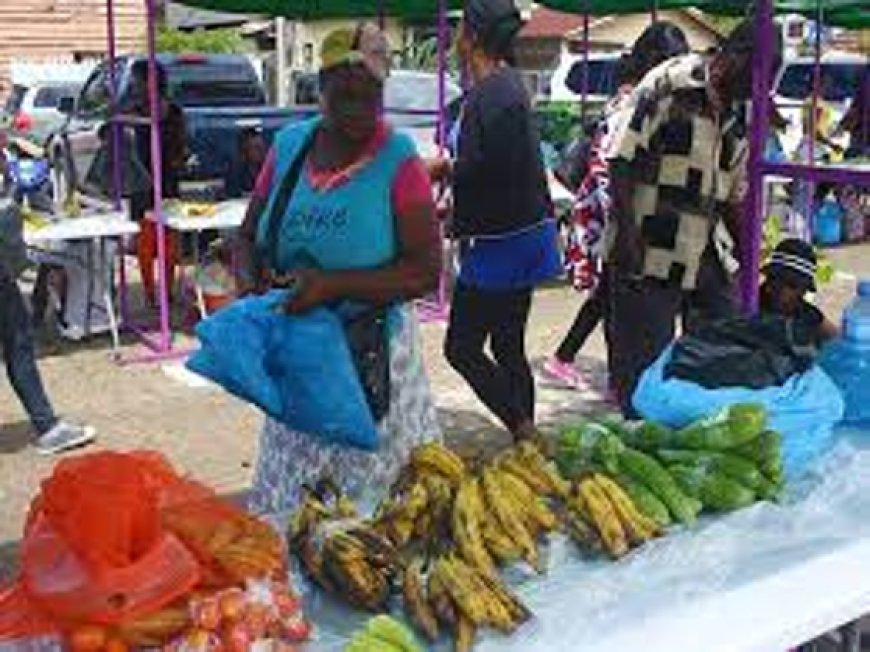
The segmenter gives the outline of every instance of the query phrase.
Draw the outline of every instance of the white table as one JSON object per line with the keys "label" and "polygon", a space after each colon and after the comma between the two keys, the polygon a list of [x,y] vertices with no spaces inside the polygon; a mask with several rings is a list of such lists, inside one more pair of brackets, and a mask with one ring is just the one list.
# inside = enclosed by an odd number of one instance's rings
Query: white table
{"label": "white table", "polygon": [[[182,238],[189,237],[192,243],[193,251],[194,265],[199,265],[202,259],[202,254],[198,235],[207,231],[233,231],[242,226],[249,202],[249,199],[234,199],[216,203],[214,212],[207,215],[192,217],[183,214],[171,204],[163,210],[166,227],[179,233]],[[198,282],[194,279],[192,286],[196,299],[197,308],[202,318],[208,316],[202,288]],[[184,283],[183,275],[180,282]]]}
{"label": "white table", "polygon": [[[549,548],[548,575],[541,577],[513,568],[505,576],[536,617],[510,638],[482,631],[474,652],[786,652],[857,620],[870,610],[870,432],[859,439],[845,439],[829,457],[821,477],[797,487],[785,506],[762,504],[735,514],[708,519],[692,529],[673,533],[618,562],[581,561],[574,544],[557,536]],[[318,641],[306,647],[306,652],[342,652],[349,638],[369,617],[338,604],[318,591],[312,597],[307,584],[296,580],[306,593],[306,610],[318,627]],[[431,649],[446,652],[451,646],[441,643]]]}
{"label": "white table", "polygon": [[24,238],[28,247],[45,253],[50,257],[61,261],[70,259],[69,253],[51,250],[52,245],[75,242],[87,243],[85,266],[88,274],[87,303],[85,325],[85,336],[91,336],[91,318],[95,307],[106,311],[112,338],[114,353],[120,349],[119,325],[113,298],[114,280],[110,265],[103,283],[102,304],[96,304],[94,297],[95,262],[98,255],[101,262],[106,258],[106,245],[108,241],[117,240],[139,233],[139,225],[130,221],[126,213],[117,211],[94,214],[87,214],[77,217],[65,215],[37,215],[47,223],[43,226],[35,227],[25,225]]}
{"label": "white table", "polygon": [[181,232],[189,233],[193,232],[197,233],[212,230],[224,231],[237,229],[241,226],[249,203],[248,199],[235,199],[221,202],[215,205],[215,211],[211,214],[203,216],[193,217],[186,216],[171,207],[165,210],[166,225],[171,229]]}

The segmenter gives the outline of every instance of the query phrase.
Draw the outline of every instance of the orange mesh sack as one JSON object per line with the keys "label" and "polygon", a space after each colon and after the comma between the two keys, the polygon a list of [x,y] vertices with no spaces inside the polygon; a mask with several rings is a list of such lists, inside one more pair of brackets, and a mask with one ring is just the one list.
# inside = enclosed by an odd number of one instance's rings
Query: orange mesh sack
{"label": "orange mesh sack", "polygon": [[60,462],[31,505],[22,544],[20,577],[15,587],[0,596],[0,640],[68,631],[86,623],[121,629],[173,609],[195,589],[229,587],[249,577],[264,576],[283,570],[283,552],[278,534],[238,508],[222,502],[212,490],[179,476],[161,455],[147,452],[129,453],[100,452]]}

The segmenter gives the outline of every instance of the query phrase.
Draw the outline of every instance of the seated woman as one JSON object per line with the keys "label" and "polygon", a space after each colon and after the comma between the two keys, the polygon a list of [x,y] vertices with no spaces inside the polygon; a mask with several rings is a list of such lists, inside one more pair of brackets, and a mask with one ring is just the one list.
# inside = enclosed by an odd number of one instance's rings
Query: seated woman
{"label": "seated woman", "polygon": [[[264,288],[289,280],[296,291],[286,310],[295,314],[348,299],[381,306],[398,306],[428,293],[437,285],[441,255],[434,218],[434,203],[427,171],[408,138],[390,129],[380,118],[388,53],[386,39],[376,27],[366,24],[353,32],[340,29],[324,41],[320,76],[323,93],[321,118],[294,124],[279,133],[258,181],[242,231],[241,263],[248,272],[238,280],[243,289]],[[269,419],[264,428],[250,506],[261,513],[292,510],[298,504],[302,485],[329,473],[355,499],[390,484],[413,446],[439,437],[439,429],[422,359],[417,324],[410,308],[402,307],[389,329],[390,407],[380,426],[379,450],[372,454],[327,443],[306,433],[295,432]]]}

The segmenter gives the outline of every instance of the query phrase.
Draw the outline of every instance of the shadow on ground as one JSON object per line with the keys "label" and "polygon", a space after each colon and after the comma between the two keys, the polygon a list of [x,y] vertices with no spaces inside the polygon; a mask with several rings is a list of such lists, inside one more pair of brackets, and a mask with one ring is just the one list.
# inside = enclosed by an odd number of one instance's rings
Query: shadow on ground
{"label": "shadow on ground", "polygon": [[17,453],[22,451],[28,447],[33,441],[33,430],[30,422],[19,422],[17,423],[0,425],[0,455]]}

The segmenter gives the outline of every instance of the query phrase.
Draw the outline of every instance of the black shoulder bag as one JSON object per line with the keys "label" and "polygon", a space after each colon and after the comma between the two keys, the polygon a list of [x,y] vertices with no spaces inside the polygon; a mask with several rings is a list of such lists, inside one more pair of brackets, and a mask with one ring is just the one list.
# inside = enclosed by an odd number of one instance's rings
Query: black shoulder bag
{"label": "black shoulder bag", "polygon": [[[347,343],[369,407],[376,423],[386,417],[390,406],[390,362],[388,332],[388,309],[379,306],[367,308],[345,319],[344,326]],[[305,161],[312,147],[313,133],[306,139],[286,173],[267,219],[265,251],[257,249],[256,272],[259,278],[274,278],[277,265],[279,232],[290,201],[298,184]]]}

